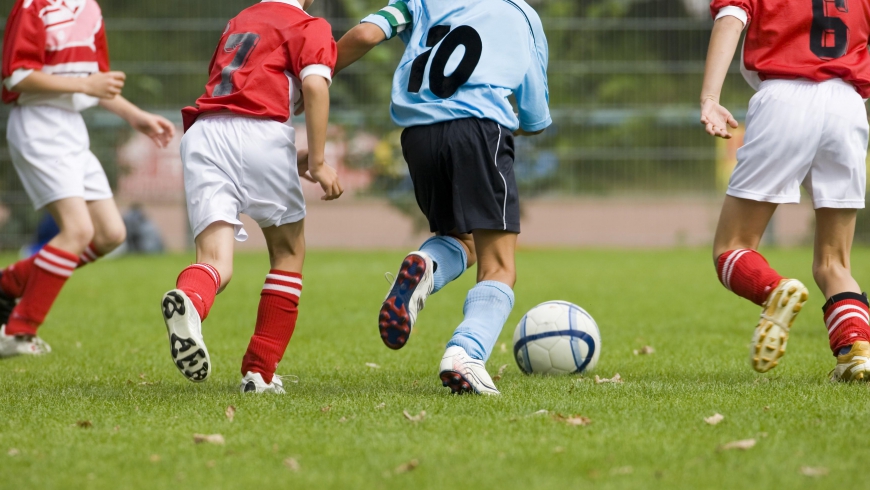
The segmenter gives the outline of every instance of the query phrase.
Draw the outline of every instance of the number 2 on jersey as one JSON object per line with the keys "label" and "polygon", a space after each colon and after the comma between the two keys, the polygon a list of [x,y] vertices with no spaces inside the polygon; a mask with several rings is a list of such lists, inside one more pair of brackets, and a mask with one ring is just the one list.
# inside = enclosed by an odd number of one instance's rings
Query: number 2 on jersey
{"label": "number 2 on jersey", "polygon": [[229,95],[238,90],[234,85],[232,79],[233,74],[245,64],[251,53],[258,43],[260,36],[255,33],[235,33],[228,37],[223,49],[227,53],[237,51],[230,64],[224,67],[221,71],[221,82],[214,89],[212,95],[213,97]]}
{"label": "number 2 on jersey", "polygon": [[812,0],[813,16],[813,21],[810,34],[810,50],[821,59],[826,60],[839,58],[845,55],[848,48],[848,39],[849,29],[843,20],[837,17],[826,16],[826,7],[829,5],[837,11],[844,13],[848,12],[847,0]]}
{"label": "number 2 on jersey", "polygon": [[[434,53],[429,75],[429,89],[438,97],[444,99],[451,97],[469,80],[481,59],[482,49],[482,41],[477,31],[469,26],[461,26],[451,31],[449,26],[441,25],[432,27],[427,36],[426,47],[434,48],[440,41],[441,45],[437,50],[432,49],[428,50],[416,58],[412,65],[407,91],[418,94],[421,89],[427,64]],[[458,65],[450,76],[445,76],[445,70],[451,57],[460,46],[464,46],[465,51]]]}

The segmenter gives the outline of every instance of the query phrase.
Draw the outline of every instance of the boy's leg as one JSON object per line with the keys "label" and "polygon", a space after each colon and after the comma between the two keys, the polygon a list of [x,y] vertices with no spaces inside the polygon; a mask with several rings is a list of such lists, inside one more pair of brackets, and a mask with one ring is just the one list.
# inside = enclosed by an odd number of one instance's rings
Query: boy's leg
{"label": "boy's leg", "polygon": [[163,296],[161,307],[169,338],[173,362],[182,374],[191,381],[198,382],[206,380],[211,371],[210,358],[202,336],[201,324],[207,317],[217,295],[230,281],[232,274],[232,258],[234,245],[235,225],[222,221],[209,224],[196,238],[196,263],[184,269],[177,278],[176,289],[169,291]]}
{"label": "boy's leg", "polygon": [[275,380],[272,390],[279,392],[284,391],[279,378],[275,377],[275,371],[285,352],[294,331],[298,315],[298,308],[302,287],[302,269],[305,255],[304,220],[293,223],[262,228],[269,249],[271,269],[267,275],[261,294],[255,330],[243,359],[241,369],[243,380],[242,391],[258,391],[259,380],[250,379],[252,374],[259,374],[264,384],[269,385]]}
{"label": "boy's leg", "polygon": [[435,294],[448,284],[462,275],[468,267],[474,265],[476,259],[473,236],[469,234],[452,233],[445,235],[436,235],[426,240],[420,247],[419,251],[427,254],[433,260],[433,289],[431,294]]}
{"label": "boy's leg", "polygon": [[463,310],[465,316],[447,345],[447,349],[441,363],[440,376],[444,385],[450,387],[453,392],[459,393],[470,391],[486,394],[499,394],[485,368],[485,364],[514,304],[513,288],[516,278],[515,258],[514,260],[517,233],[491,230],[474,230],[473,235],[478,258],[478,284],[469,291]]}
{"label": "boy's leg", "polygon": [[119,247],[126,239],[126,229],[121,215],[113,198],[87,202],[88,209],[94,228],[94,239],[80,256],[78,267],[82,267],[95,261]]}
{"label": "boy's leg", "polygon": [[94,233],[87,207],[83,199],[78,197],[58,200],[46,206],[56,221],[60,230],[59,234],[37,253],[28,265],[30,270],[21,291],[21,299],[14,308],[3,330],[3,340],[0,346],[0,356],[13,355],[20,353],[40,353],[50,351],[47,345],[35,345],[32,340],[66,281],[71,276],[77,265],[79,256],[91,241]]}
{"label": "boy's leg", "polygon": [[830,347],[838,362],[830,377],[834,381],[851,381],[855,380],[870,381],[870,311],[867,298],[851,275],[850,256],[856,220],[857,210],[849,209],[820,208],[816,210],[816,225],[813,272],[816,282],[827,300],[823,308],[825,325],[828,330]]}
{"label": "boy's leg", "polygon": [[725,199],[714,242],[714,258],[719,281],[731,291],[763,307],[760,321],[755,330],[750,352],[750,363],[757,372],[765,372],[775,367],[785,351],[790,327],[807,298],[807,291],[803,284],[794,279],[785,279],[774,270],[757,250],[763,234],[776,208],[777,204],[737,198],[729,195]]}

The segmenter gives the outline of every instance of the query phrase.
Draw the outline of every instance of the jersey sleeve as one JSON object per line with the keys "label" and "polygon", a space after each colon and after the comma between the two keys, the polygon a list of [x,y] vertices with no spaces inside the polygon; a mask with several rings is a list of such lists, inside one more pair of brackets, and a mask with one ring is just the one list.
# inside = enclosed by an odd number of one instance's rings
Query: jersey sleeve
{"label": "jersey sleeve", "polygon": [[717,20],[723,17],[730,16],[736,17],[743,22],[745,27],[751,19],[753,11],[753,0],[713,0],[710,5],[712,17]]}
{"label": "jersey sleeve", "polygon": [[298,77],[300,81],[311,75],[317,75],[323,77],[331,84],[333,73],[337,58],[337,49],[335,41],[332,35],[331,26],[324,19],[314,19],[303,27],[301,35],[290,49],[292,66],[292,72]]}
{"label": "jersey sleeve", "polygon": [[8,17],[4,37],[2,57],[2,72],[3,82],[7,90],[11,89],[34,71],[42,68],[44,63],[46,35],[44,25],[35,2],[26,2],[19,0]]}
{"label": "jersey sleeve", "polygon": [[392,0],[389,5],[379,11],[364,18],[361,22],[374,24],[381,28],[386,35],[386,39],[390,39],[412,27],[413,19],[409,6],[409,2],[405,0]]}
{"label": "jersey sleeve", "polygon": [[107,39],[105,31],[105,25],[103,19],[101,19],[99,28],[95,36],[95,45],[99,71],[104,72],[108,72],[110,68]]}
{"label": "jersey sleeve", "polygon": [[530,132],[535,132],[543,130],[552,124],[552,120],[549,108],[549,97],[547,71],[548,67],[548,45],[540,20],[532,23],[534,35],[531,60],[529,67],[521,84],[515,91],[515,95],[519,112],[519,120],[521,129]]}

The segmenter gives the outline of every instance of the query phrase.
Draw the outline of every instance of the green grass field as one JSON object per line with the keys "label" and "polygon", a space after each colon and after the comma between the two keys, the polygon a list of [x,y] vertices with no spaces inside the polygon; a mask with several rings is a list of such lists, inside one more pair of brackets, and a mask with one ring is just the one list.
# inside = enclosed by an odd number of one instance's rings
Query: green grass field
{"label": "green grass field", "polygon": [[[870,398],[866,385],[831,385],[825,376],[833,365],[819,309],[824,301],[814,286],[781,366],[768,375],[756,375],[747,364],[747,347],[759,309],[720,287],[706,249],[661,252],[615,251],[521,251],[516,305],[488,367],[494,373],[507,364],[500,386],[502,397],[451,396],[436,377],[443,346],[461,317],[462,301],[474,278],[470,273],[429,300],[407,347],[397,353],[384,348],[377,333],[376,316],[387,285],[381,274],[398,266],[403,253],[313,253],[309,256],[299,326],[278,372],[299,376],[285,396],[243,396],[237,393],[240,360],[253,329],[259,292],[268,263],[265,254],[238,255],[234,281],[219,298],[203,330],[215,366],[211,380],[197,386],[186,381],[171,364],[158,303],[190,256],[132,257],[100,263],[78,272],[69,283],[41,331],[54,350],[48,357],[0,360],[0,488],[501,488],[821,488],[841,484],[862,488],[863,448]],[[598,320],[604,342],[598,369],[582,377],[529,377],[520,373],[510,353],[512,332],[522,313],[541,301],[564,299],[582,305]],[[769,251],[768,257],[780,271],[811,284],[809,250]],[[856,250],[853,260],[859,282],[870,285],[870,250]],[[542,411],[590,417],[589,426],[571,426]],[[194,433],[224,435],[225,445],[194,444]],[[719,450],[724,443],[751,438],[758,442],[749,450]],[[611,377],[619,372],[623,384],[595,384],[591,376]],[[725,420],[712,427],[702,419],[720,412]],[[404,412],[427,412],[423,421],[409,422]],[[632,354],[646,344],[656,349],[652,355]],[[229,405],[237,409],[231,422],[224,413]]]}

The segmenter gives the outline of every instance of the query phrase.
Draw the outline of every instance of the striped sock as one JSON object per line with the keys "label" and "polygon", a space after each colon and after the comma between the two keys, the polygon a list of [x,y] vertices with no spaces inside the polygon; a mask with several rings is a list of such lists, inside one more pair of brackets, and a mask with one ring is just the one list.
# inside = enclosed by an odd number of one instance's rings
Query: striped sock
{"label": "striped sock", "polygon": [[31,273],[36,255],[26,258],[8,266],[4,269],[0,278],[0,291],[9,297],[18,299],[23,295],[26,284]]}
{"label": "striped sock", "polygon": [[302,274],[272,269],[267,276],[261,294],[255,331],[243,359],[241,371],[243,376],[250,372],[260,373],[266,383],[271,383],[275,371],[285,352],[294,331],[298,315],[298,306],[302,288]]}
{"label": "striped sock", "polygon": [[764,303],[772,290],[776,288],[779,283],[783,278],[773,269],[769,265],[765,258],[755,250],[747,249],[737,249],[726,252],[719,256],[717,263],[717,271],[719,279],[725,287],[741,297],[748,299],[760,306]]}
{"label": "striped sock", "polygon": [[823,306],[825,324],[828,330],[830,347],[836,356],[840,349],[851,345],[857,341],[870,341],[870,310],[866,294],[861,294],[850,292],[835,294]]}
{"label": "striped sock", "polygon": [[42,323],[66,281],[73,274],[78,262],[78,256],[46,244],[34,257],[32,268],[20,301],[13,311],[6,328],[6,334],[11,335],[35,335],[38,328]]}
{"label": "striped sock", "polygon": [[79,257],[78,264],[79,268],[89,264],[101,258],[103,254],[100,253],[96,248],[92,242]]}
{"label": "striped sock", "polygon": [[210,310],[214,303],[216,296],[221,284],[221,280],[220,275],[216,268],[209,264],[197,263],[189,266],[180,273],[177,279],[176,288],[184,292],[189,298],[200,317],[202,322],[206,319]]}

